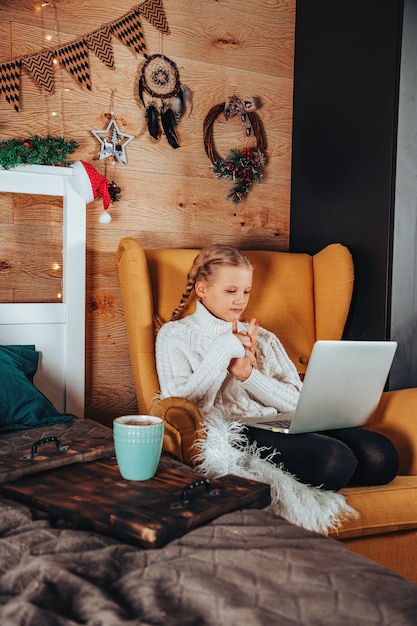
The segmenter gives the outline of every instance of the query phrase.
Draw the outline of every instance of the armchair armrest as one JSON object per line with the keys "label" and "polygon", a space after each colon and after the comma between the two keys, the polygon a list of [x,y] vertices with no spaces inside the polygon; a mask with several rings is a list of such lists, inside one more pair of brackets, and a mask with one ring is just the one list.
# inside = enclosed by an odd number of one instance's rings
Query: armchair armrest
{"label": "armchair armrest", "polygon": [[191,466],[195,466],[195,457],[198,452],[194,446],[203,429],[203,419],[199,411],[195,405],[188,400],[180,397],[170,397],[163,400],[157,401],[151,406],[149,414],[162,418],[164,421],[164,436],[163,449],[172,454],[183,463]]}
{"label": "armchair armrest", "polygon": [[395,445],[400,455],[400,468],[399,473],[402,475],[417,475],[417,388],[410,388],[386,392],[383,393],[379,404],[366,426],[367,428],[381,433],[388,437]]}
{"label": "armchair armrest", "polygon": [[[400,467],[399,474],[404,475],[417,475],[417,388],[383,392],[379,405],[365,427],[385,435],[393,442],[399,452],[400,460]],[[163,400],[155,401],[148,412],[163,419],[165,424],[165,428],[163,449],[172,454],[182,462],[190,466],[195,466],[195,457],[198,452],[195,448],[196,441],[203,432],[203,419],[196,406],[188,400],[180,397],[171,397]]]}

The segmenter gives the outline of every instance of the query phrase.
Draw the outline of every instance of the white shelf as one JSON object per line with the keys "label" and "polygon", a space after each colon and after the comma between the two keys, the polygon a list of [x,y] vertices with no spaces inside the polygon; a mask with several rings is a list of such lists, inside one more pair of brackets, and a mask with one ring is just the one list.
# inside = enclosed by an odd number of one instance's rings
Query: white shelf
{"label": "white shelf", "polygon": [[8,169],[0,168],[0,192],[50,195],[63,196],[63,303],[44,303],[0,304],[0,343],[9,345],[26,343],[34,344],[41,353],[41,362],[35,381],[40,390],[52,401],[60,411],[84,417],[85,369],[85,297],[86,281],[85,277],[86,249],[86,202],[76,191],[72,184],[73,168],[30,165]]}

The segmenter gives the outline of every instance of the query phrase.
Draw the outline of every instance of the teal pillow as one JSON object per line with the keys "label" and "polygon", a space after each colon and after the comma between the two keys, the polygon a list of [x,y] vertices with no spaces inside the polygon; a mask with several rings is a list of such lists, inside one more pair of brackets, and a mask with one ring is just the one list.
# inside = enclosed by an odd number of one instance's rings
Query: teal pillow
{"label": "teal pillow", "polygon": [[43,426],[72,420],[73,416],[61,414],[46,397],[33,385],[33,378],[37,370],[38,365],[39,353],[33,345],[12,346],[0,346],[0,432]]}

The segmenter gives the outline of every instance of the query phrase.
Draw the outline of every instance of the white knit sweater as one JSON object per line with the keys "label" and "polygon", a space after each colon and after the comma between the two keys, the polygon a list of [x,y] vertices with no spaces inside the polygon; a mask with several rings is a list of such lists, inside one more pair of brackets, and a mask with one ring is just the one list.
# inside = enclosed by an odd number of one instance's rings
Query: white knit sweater
{"label": "white knit sweater", "polygon": [[[195,403],[204,417],[216,411],[229,419],[245,416],[267,415],[277,411],[286,412],[294,410],[299,397],[301,382],[295,367],[282,345],[275,335],[260,327],[257,338],[258,362],[258,369],[253,369],[248,379],[242,382],[229,373],[227,369],[232,358],[244,357],[244,347],[238,338],[232,333],[232,323],[216,318],[206,309],[202,303],[198,301],[195,313],[175,322],[166,323],[158,333],[156,343],[156,360],[160,386],[161,398],[176,396],[184,397]],[[242,332],[246,329],[246,323],[238,322],[238,330]]]}

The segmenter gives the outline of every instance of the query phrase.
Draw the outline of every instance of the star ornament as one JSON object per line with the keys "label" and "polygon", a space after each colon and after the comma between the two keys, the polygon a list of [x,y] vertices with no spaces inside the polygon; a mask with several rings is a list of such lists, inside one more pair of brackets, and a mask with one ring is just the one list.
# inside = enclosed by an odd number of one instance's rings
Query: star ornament
{"label": "star ornament", "polygon": [[134,136],[125,133],[120,130],[114,117],[112,116],[106,129],[102,130],[91,130],[91,132],[99,142],[101,146],[99,154],[99,160],[102,160],[112,156],[122,165],[127,162],[126,151],[126,147],[134,138]]}

